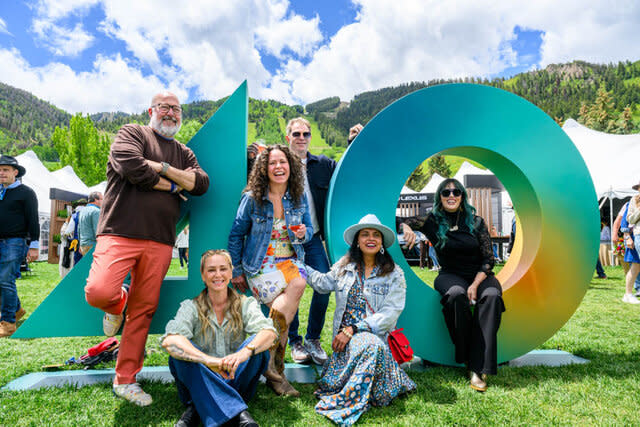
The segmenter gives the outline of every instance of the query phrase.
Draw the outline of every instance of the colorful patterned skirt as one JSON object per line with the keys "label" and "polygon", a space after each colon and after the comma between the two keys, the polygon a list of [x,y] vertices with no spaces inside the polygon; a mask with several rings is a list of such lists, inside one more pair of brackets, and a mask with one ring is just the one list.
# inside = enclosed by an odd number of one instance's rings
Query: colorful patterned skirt
{"label": "colorful patterned skirt", "polygon": [[344,352],[335,352],[324,366],[315,395],[320,399],[315,408],[317,413],[325,416],[337,424],[342,425],[353,425],[370,406],[386,406],[397,396],[415,390],[416,385],[400,367],[394,359],[387,345],[377,336],[368,332],[360,332],[355,334],[348,344]]}

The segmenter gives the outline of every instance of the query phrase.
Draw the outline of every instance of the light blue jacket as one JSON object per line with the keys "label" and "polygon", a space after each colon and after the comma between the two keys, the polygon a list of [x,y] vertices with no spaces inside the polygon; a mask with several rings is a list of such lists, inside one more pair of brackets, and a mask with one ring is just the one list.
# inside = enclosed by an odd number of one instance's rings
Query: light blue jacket
{"label": "light blue jacket", "polygon": [[[406,284],[402,269],[397,264],[392,272],[384,276],[374,276],[366,279],[363,294],[368,303],[366,307],[366,317],[356,324],[358,330],[370,331],[386,341],[386,335],[396,329],[396,323],[405,306]],[[306,265],[308,276],[307,281],[314,290],[324,294],[335,291],[336,307],[333,319],[333,337],[338,334],[347,302],[348,294],[351,288],[356,282],[358,273],[356,264],[347,262],[346,256],[333,265],[329,273],[321,273]]]}
{"label": "light blue jacket", "polygon": [[[245,273],[253,275],[257,274],[266,255],[271,236],[273,224],[273,205],[265,193],[262,207],[257,203],[252,196],[251,192],[246,192],[242,196],[228,239],[228,249],[232,259],[233,267],[233,278]],[[282,198],[286,224],[290,224],[290,215],[300,215],[306,227],[305,239],[301,242],[292,243],[293,247],[299,260],[304,261],[304,254],[303,243],[310,241],[314,233],[311,223],[307,200],[304,195],[301,203],[294,205],[288,190]],[[291,241],[295,242],[295,236],[288,228],[288,233]]]}
{"label": "light blue jacket", "polygon": [[78,214],[78,228],[79,242],[80,246],[92,246],[96,244],[96,234],[100,213],[100,207],[92,203],[88,203]]}

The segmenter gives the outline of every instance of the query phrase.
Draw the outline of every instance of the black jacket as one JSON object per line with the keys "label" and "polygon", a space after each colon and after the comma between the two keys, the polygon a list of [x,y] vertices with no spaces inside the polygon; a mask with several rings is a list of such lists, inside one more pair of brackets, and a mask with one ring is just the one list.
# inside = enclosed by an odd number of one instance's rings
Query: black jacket
{"label": "black jacket", "polygon": [[324,240],[324,223],[327,195],[331,178],[336,167],[335,161],[323,155],[314,155],[308,152],[306,170],[318,222],[320,235]]}

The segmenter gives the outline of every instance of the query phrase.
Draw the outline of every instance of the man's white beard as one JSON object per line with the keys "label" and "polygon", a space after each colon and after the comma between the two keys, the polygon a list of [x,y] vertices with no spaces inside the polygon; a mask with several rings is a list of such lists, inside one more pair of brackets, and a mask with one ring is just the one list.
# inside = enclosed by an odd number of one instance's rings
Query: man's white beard
{"label": "man's white beard", "polygon": [[173,119],[169,116],[164,116],[171,120],[163,120],[159,118],[157,113],[154,110],[150,121],[150,125],[155,131],[168,138],[171,138],[180,131],[181,124],[176,124],[177,120]]}

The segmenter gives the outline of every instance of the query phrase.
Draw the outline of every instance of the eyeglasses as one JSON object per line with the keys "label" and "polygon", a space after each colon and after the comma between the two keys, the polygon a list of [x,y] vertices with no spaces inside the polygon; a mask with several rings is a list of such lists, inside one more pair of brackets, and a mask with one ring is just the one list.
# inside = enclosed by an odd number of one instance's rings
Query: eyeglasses
{"label": "eyeglasses", "polygon": [[164,114],[168,113],[170,111],[168,110],[173,110],[174,114],[179,115],[177,114],[181,114],[182,110],[180,106],[179,105],[161,104],[157,104],[153,106],[156,107],[158,111]]}
{"label": "eyeglasses", "polygon": [[302,136],[306,139],[311,137],[311,132],[301,132],[295,131],[297,132],[292,132],[291,135],[296,138]]}
{"label": "eyeglasses", "polygon": [[462,193],[461,190],[457,189],[442,189],[440,193],[442,197],[449,197],[452,193],[454,197],[460,197]]}

